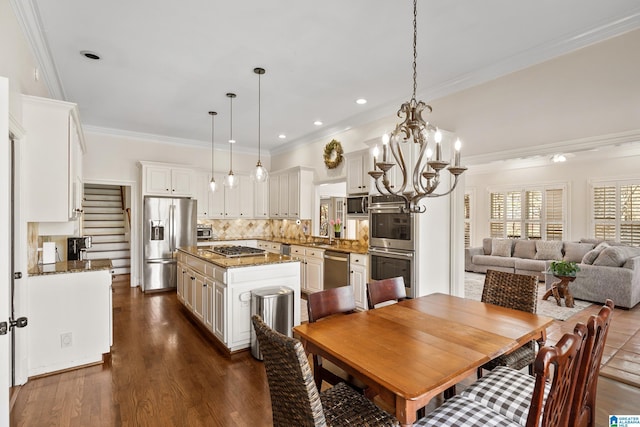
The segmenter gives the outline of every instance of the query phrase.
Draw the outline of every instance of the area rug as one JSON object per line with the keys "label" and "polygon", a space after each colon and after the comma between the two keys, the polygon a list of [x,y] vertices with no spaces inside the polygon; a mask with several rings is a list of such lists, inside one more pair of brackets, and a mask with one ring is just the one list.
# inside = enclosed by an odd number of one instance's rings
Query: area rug
{"label": "area rug", "polygon": [[[538,293],[537,314],[547,316],[559,320],[565,320],[593,304],[592,303],[579,300],[574,300],[574,308],[568,308],[564,306],[564,300],[562,300],[562,306],[558,306],[554,298],[550,297],[546,300],[541,300],[546,291],[544,282],[541,282],[538,287]],[[465,298],[467,298],[479,301],[481,298],[485,274],[465,272]]]}

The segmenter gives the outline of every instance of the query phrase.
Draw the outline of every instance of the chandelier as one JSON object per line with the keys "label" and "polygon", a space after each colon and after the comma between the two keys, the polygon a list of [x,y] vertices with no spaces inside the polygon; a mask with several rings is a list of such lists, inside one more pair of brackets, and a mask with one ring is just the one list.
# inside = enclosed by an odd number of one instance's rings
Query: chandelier
{"label": "chandelier", "polygon": [[[450,194],[456,187],[459,177],[467,168],[460,165],[460,150],[461,144],[459,138],[455,144],[455,152],[452,166],[442,156],[442,134],[434,125],[424,121],[422,115],[424,111],[432,112],[431,106],[416,100],[417,78],[416,64],[417,54],[417,0],[413,0],[413,94],[410,101],[402,104],[397,113],[398,117],[405,119],[398,124],[388,137],[383,137],[383,154],[382,161],[377,161],[378,153],[374,153],[374,170],[368,173],[375,181],[376,189],[382,194],[400,196],[405,202],[405,210],[414,213],[422,213],[426,211],[426,207],[418,204],[423,198],[444,196]],[[413,166],[405,164],[405,160],[399,145],[412,142],[419,145],[419,150]],[[440,183],[440,172],[446,168],[454,176],[454,180],[449,189],[440,193],[435,192]],[[389,172],[395,165],[400,169],[402,176],[402,185],[394,190],[389,180]],[[430,138],[435,143],[434,151],[429,146]],[[390,150],[393,159],[388,155]],[[409,179],[411,183],[408,188]]]}

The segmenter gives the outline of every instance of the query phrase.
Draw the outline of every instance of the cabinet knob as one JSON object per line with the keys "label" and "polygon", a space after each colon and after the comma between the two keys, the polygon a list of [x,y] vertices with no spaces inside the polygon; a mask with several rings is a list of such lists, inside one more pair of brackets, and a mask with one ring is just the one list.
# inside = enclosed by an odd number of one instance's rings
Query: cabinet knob
{"label": "cabinet knob", "polygon": [[352,275],[354,273],[352,269],[350,272]]}

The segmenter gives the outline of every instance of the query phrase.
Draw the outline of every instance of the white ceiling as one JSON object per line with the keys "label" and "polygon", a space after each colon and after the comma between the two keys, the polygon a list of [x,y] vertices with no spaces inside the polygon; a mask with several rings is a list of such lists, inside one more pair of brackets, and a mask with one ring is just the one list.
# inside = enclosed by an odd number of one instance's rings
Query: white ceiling
{"label": "white ceiling", "polygon": [[[239,151],[257,149],[258,79],[252,68],[259,66],[267,69],[262,79],[262,148],[277,152],[286,148],[285,144],[311,142],[353,126],[394,115],[400,104],[411,97],[412,7],[411,0],[325,0],[319,3],[296,0],[208,1],[204,0],[162,1],[33,0],[14,3],[21,13],[52,96],[78,103],[84,128],[110,132],[156,135],[158,139],[205,145],[211,142],[211,122],[208,110],[217,110],[215,144],[224,144],[229,137],[229,102],[224,93],[234,92],[233,131]],[[482,0],[422,0],[418,2],[418,98],[429,101],[627,31],[640,27],[640,4],[635,0]],[[83,50],[96,51],[103,59],[92,62],[79,54]],[[363,107],[354,102],[361,96],[369,101]],[[314,120],[323,120],[324,126],[314,126]],[[278,138],[280,132],[288,135],[284,141]]]}

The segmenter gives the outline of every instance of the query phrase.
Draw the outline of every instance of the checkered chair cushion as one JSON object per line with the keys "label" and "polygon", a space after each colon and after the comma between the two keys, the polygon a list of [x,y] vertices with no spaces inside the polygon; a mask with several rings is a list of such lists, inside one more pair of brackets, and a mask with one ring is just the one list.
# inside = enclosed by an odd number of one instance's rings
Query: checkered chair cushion
{"label": "checkered chair cushion", "polygon": [[[535,385],[535,378],[525,373],[506,367],[498,367],[487,375],[481,378],[461,393],[460,395],[499,413],[520,425],[526,425],[530,405]],[[548,383],[545,387],[544,397],[545,401],[551,387]]]}
{"label": "checkered chair cushion", "polygon": [[470,399],[458,395],[444,402],[445,403],[423,418],[417,421],[413,426],[462,427],[515,427],[519,425],[504,416]]}

